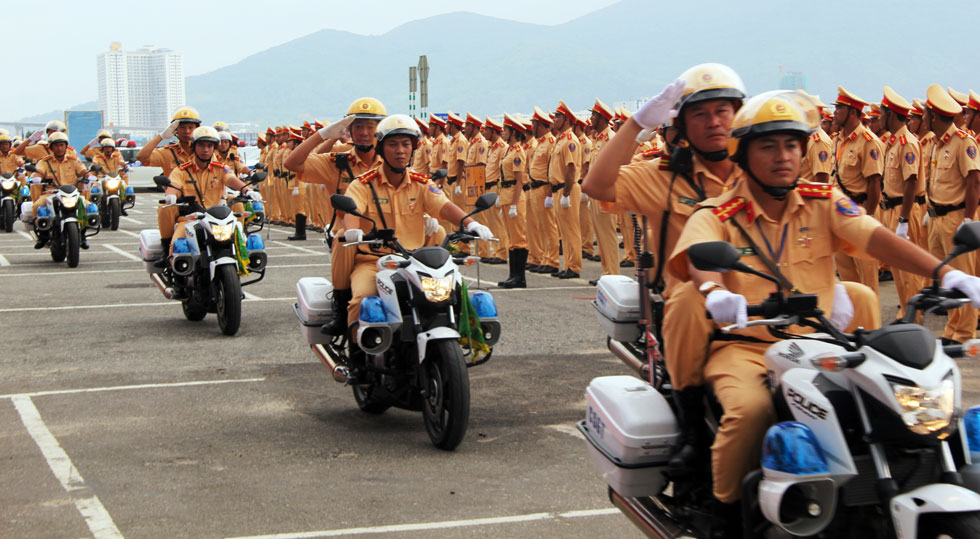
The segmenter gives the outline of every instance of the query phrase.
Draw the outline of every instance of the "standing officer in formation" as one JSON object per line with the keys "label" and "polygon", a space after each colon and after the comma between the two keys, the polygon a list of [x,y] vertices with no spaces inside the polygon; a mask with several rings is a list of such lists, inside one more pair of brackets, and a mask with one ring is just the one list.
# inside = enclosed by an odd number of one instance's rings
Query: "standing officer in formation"
{"label": "standing officer in formation", "polygon": [[485,135],[488,141],[486,171],[486,192],[498,193],[498,199],[495,207],[480,214],[486,216],[485,221],[498,242],[492,245],[493,249],[493,256],[484,262],[492,264],[507,264],[510,249],[508,232],[503,220],[502,210],[503,204],[500,198],[500,182],[502,171],[502,161],[507,151],[508,147],[502,136],[504,126],[487,116],[484,126]]}
{"label": "standing officer in formation", "polygon": [[[560,101],[555,113],[553,125],[558,133],[551,154],[548,167],[548,181],[556,220],[563,245],[564,270],[551,275],[560,279],[579,278],[582,267],[582,239],[579,221],[579,214],[581,202],[581,188],[579,184],[582,156],[581,142],[572,132],[572,126],[575,116],[564,102]],[[558,203],[554,203],[554,197],[560,197]]]}
{"label": "standing officer in formation", "polygon": [[497,284],[502,288],[526,288],[525,270],[528,258],[528,248],[526,223],[527,209],[527,196],[524,187],[527,183],[526,168],[527,159],[523,143],[528,134],[525,125],[518,118],[505,113],[502,137],[508,146],[501,160],[501,170],[499,196],[498,200],[500,208],[505,211],[503,218],[509,240],[509,278]]}
{"label": "standing officer in formation", "polygon": [[559,272],[558,265],[559,248],[558,243],[558,228],[555,214],[552,210],[553,202],[549,180],[549,166],[552,150],[556,140],[551,133],[552,119],[538,107],[534,107],[534,113],[531,119],[536,145],[528,158],[531,196],[528,205],[528,230],[530,246],[529,260],[532,262],[528,269],[533,273],[552,274]]}

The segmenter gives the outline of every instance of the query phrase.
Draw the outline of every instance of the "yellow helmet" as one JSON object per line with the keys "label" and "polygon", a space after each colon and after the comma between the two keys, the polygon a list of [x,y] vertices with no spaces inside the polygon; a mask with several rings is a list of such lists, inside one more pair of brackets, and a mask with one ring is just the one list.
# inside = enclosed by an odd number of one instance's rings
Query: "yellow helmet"
{"label": "yellow helmet", "polygon": [[198,111],[192,107],[187,106],[176,109],[171,121],[177,121],[181,124],[186,123],[193,123],[199,125],[202,123]]}
{"label": "yellow helmet", "polygon": [[103,139],[100,143],[101,148],[109,147],[114,148],[116,147],[116,143],[110,138],[105,138],[107,139]]}
{"label": "yellow helmet", "polygon": [[805,138],[814,132],[818,126],[821,116],[818,108],[812,99],[797,92],[785,90],[776,90],[757,95],[748,100],[734,117],[729,145],[729,153],[733,161],[739,161],[743,156],[745,147],[743,143],[758,137],[770,134],[790,134]]}
{"label": "yellow helmet", "polygon": [[61,132],[66,132],[67,128],[64,122],[58,120],[54,120],[48,122],[45,127],[45,131],[54,130]]}
{"label": "yellow helmet", "polygon": [[383,104],[377,99],[370,97],[363,97],[354,101],[349,107],[346,116],[352,115],[356,118],[363,119],[369,119],[382,120],[387,116],[387,112]]}
{"label": "yellow helmet", "polygon": [[709,100],[720,99],[743,100],[747,94],[743,81],[735,71],[726,65],[715,63],[703,63],[690,68],[678,77],[686,81],[686,85],[679,102],[678,111],[686,105]]}
{"label": "yellow helmet", "polygon": [[68,138],[66,134],[62,132],[58,131],[49,135],[47,141],[49,145],[52,145],[59,142],[63,142],[68,143]]}
{"label": "yellow helmet", "polygon": [[112,134],[107,130],[103,129],[97,133],[97,138],[101,139],[106,138],[112,138]]}
{"label": "yellow helmet", "polygon": [[219,122],[214,122],[213,125],[214,129],[220,133],[221,132],[228,130],[228,124],[222,121],[217,121]]}
{"label": "yellow helmet", "polygon": [[197,142],[211,142],[217,145],[219,138],[219,134],[212,126],[202,126],[197,128],[193,132],[191,142],[192,147]]}
{"label": "yellow helmet", "polygon": [[3,132],[5,133],[0,133],[0,142],[12,142],[12,138],[10,137],[9,133]]}
{"label": "yellow helmet", "polygon": [[0,135],[7,135],[9,136],[10,134],[8,130],[3,128],[0,128]]}

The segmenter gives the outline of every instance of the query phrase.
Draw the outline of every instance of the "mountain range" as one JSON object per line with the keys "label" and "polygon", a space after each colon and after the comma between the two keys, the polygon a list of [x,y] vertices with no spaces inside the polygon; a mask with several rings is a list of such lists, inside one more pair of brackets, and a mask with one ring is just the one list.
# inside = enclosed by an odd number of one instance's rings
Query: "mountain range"
{"label": "mountain range", "polygon": [[[839,84],[870,101],[880,101],[882,85],[888,84],[909,99],[924,95],[925,87],[935,81],[959,90],[980,87],[974,71],[976,52],[957,36],[953,21],[975,20],[980,13],[978,2],[952,2],[927,11],[922,4],[897,0],[882,6],[839,0],[828,0],[816,5],[780,0],[756,0],[734,4],[715,0],[668,2],[656,0],[626,0],[560,25],[542,26],[459,12],[409,22],[376,37],[323,29],[248,57],[224,68],[187,78],[187,99],[207,121],[250,122],[261,124],[299,123],[308,118],[338,119],[352,100],[369,94],[385,103],[390,113],[408,112],[408,69],[425,53],[431,68],[428,81],[430,112],[467,111],[480,115],[530,111],[534,104],[551,111],[562,98],[575,110],[588,109],[596,96],[609,104],[654,95],[686,68],[702,62],[720,62],[732,66],[743,78],[751,95],[778,87],[780,68],[805,74],[808,90],[831,102]],[[925,39],[927,29],[944,39]]]}

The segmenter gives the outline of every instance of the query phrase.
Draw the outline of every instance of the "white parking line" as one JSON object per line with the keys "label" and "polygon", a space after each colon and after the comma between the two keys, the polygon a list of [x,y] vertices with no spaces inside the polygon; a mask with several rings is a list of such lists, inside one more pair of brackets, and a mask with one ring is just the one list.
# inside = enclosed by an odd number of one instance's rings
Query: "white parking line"
{"label": "white parking line", "polygon": [[145,224],[140,221],[131,217],[124,216],[120,216],[120,220],[122,220],[142,225]]}
{"label": "white parking line", "polygon": [[34,241],[34,239],[31,235],[26,232],[22,230],[17,230],[16,232],[23,237],[31,241]]}
{"label": "white parking line", "polygon": [[142,263],[142,259],[132,254],[110,244],[103,244],[102,246],[116,253],[129,259],[137,261]]}
{"label": "white parking line", "polygon": [[[135,303],[115,304],[60,306],[38,307],[29,307],[0,309],[0,313],[24,312],[43,311],[52,311],[63,310],[67,311],[74,310],[103,309],[134,307],[148,307],[168,305],[174,305],[176,301],[169,301],[165,302]],[[247,299],[243,301],[267,302],[286,301],[296,301],[296,297],[263,298],[251,300]]]}
{"label": "white parking line", "polygon": [[127,385],[63,390],[53,390],[14,394],[0,395],[0,399],[5,398],[30,398],[42,396],[105,392],[144,389],[156,389],[197,386],[210,385],[219,385],[239,383],[249,383],[266,381],[264,377],[257,378],[238,379],[220,380],[211,380],[165,383]]}
{"label": "white parking line", "polygon": [[46,426],[30,397],[20,395],[11,399],[29,433],[40,449],[52,472],[72,499],[76,507],[84,518],[93,536],[98,539],[123,537],[102,503],[86,484],[83,478],[57,440]]}
{"label": "white parking line", "polygon": [[1,254],[0,255],[0,266],[9,266],[10,264],[8,260]]}
{"label": "white parking line", "polygon": [[307,253],[317,255],[322,255],[327,253],[321,252],[315,251],[301,247],[276,240],[272,240],[271,242],[277,245],[294,249]]}
{"label": "white parking line", "polygon": [[128,235],[134,237],[139,237],[139,234],[123,229],[119,228],[116,232],[120,232]]}
{"label": "white parking line", "polygon": [[564,518],[579,518],[612,515],[620,514],[619,510],[613,508],[560,512],[547,512],[508,516],[450,521],[417,523],[328,530],[238,537],[232,539],[299,539],[364,534],[376,534],[419,531],[504,524],[546,520],[556,520]]}
{"label": "white parking line", "polygon": [[247,300],[258,301],[262,301],[263,299],[248,292],[244,290],[242,290],[242,294],[244,295]]}

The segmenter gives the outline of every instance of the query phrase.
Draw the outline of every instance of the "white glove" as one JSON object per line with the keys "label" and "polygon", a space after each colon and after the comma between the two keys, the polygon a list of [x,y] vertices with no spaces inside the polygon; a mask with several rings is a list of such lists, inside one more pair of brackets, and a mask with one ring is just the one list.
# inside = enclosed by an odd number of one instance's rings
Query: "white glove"
{"label": "white glove", "polygon": [[560,199],[560,203],[561,207],[567,209],[571,207],[571,203],[570,198],[568,195],[563,195]]}
{"label": "white glove", "polygon": [[508,217],[512,218],[516,218],[518,215],[517,205],[509,205]]}
{"label": "white glove", "polygon": [[646,129],[653,129],[663,124],[668,120],[676,116],[676,111],[671,109],[680,98],[686,86],[686,82],[682,79],[678,79],[666,87],[662,92],[645,103],[632,117],[637,124]]}
{"label": "white glove", "polygon": [[929,214],[927,213],[925,213],[922,220],[922,226],[927,226],[929,222],[930,218]]}
{"label": "white glove", "polygon": [[250,189],[246,194],[246,195],[250,200],[255,201],[262,201],[262,197],[259,191],[254,189]]}
{"label": "white glove", "polygon": [[299,189],[298,187],[294,187],[292,191],[292,195],[294,196],[298,196],[299,194]]}
{"label": "white glove", "polygon": [[322,128],[317,131],[321,138],[325,140],[332,139],[339,139],[356,118],[352,115],[344,118],[334,123]]}
{"label": "white glove", "polygon": [[959,270],[951,270],[943,277],[941,286],[947,289],[951,289],[960,291],[970,299],[974,307],[980,307],[980,278],[965,273]]}
{"label": "white glove", "polygon": [[99,140],[97,136],[87,143],[87,146],[93,146],[99,144]]}
{"label": "white glove", "polygon": [[657,132],[657,127],[640,130],[635,139],[638,144],[642,144],[650,140],[655,136]]}
{"label": "white glove", "polygon": [[908,222],[899,222],[896,229],[895,233],[900,237],[907,240],[909,239],[908,232]]}
{"label": "white glove", "polygon": [[580,196],[581,196],[581,202],[584,203],[588,202],[589,198],[587,194],[584,192],[582,192]]}
{"label": "white glove", "polygon": [[838,330],[843,331],[850,325],[854,315],[854,308],[845,287],[842,283],[836,283],[835,286],[832,310],[830,316],[830,321]]}
{"label": "white glove", "polygon": [[458,195],[462,195],[462,190],[460,184],[459,186],[459,182],[457,182],[457,183],[454,190],[455,195],[460,196]]}
{"label": "white glove", "polygon": [[30,183],[33,184],[39,184],[42,182],[42,178],[37,176],[35,176],[30,178]]}
{"label": "white glove", "polygon": [[31,136],[28,139],[30,142],[35,143],[39,141],[44,135],[44,130],[38,130],[33,132]]}
{"label": "white glove", "polygon": [[172,194],[166,194],[164,198],[164,203],[168,205],[176,204],[176,195]]}
{"label": "white glove", "polygon": [[359,242],[363,240],[363,231],[355,228],[346,230],[344,234],[345,241],[349,243],[354,243]]}
{"label": "white glove", "polygon": [[177,129],[179,125],[179,121],[175,120],[162,132],[160,134],[161,139],[165,140],[174,137],[176,133]]}
{"label": "white glove", "polygon": [[747,302],[744,296],[732,293],[726,290],[717,289],[711,292],[707,295],[705,303],[706,308],[716,323],[725,325],[735,323],[739,329],[745,328],[747,324]]}
{"label": "white glove", "polygon": [[499,196],[498,196],[495,202],[495,207],[500,208],[501,206],[501,200]]}
{"label": "white glove", "polygon": [[439,225],[438,221],[428,215],[424,215],[424,233],[426,237],[432,236],[438,231]]}
{"label": "white glove", "polygon": [[544,206],[547,210],[547,208],[552,208],[553,206],[553,200],[551,196],[549,196],[544,199]]}
{"label": "white glove", "polygon": [[492,233],[489,228],[483,225],[476,221],[471,221],[470,224],[466,226],[466,231],[470,233],[479,237],[479,239],[484,241],[492,239],[493,237]]}

